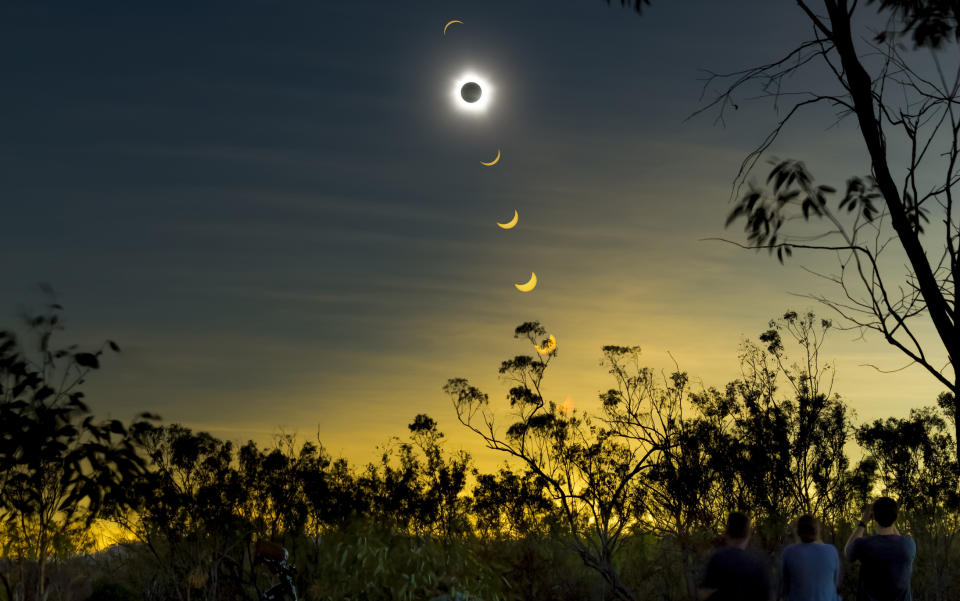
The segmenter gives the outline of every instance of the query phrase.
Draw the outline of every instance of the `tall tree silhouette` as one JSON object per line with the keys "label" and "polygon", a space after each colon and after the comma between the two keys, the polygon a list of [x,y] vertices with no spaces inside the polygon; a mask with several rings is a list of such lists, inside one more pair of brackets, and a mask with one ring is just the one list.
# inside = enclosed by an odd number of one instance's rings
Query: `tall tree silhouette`
{"label": "tall tree silhouette", "polygon": [[544,535],[553,522],[553,508],[543,480],[532,471],[528,469],[518,474],[507,467],[500,469],[498,474],[484,474],[475,469],[476,484],[473,489],[473,499],[472,510],[475,520],[476,531],[484,539],[497,539],[520,538],[532,535]]}
{"label": "tall tree silhouette", "polygon": [[[62,348],[54,346],[54,334],[62,328],[60,305],[52,304],[45,313],[26,318],[36,345],[32,352],[24,348],[12,332],[0,331],[0,524],[6,536],[14,538],[20,570],[21,599],[44,599],[48,561],[59,539],[89,526],[100,515],[105,503],[112,503],[123,489],[144,471],[144,462],[137,452],[134,439],[150,425],[139,419],[129,428],[117,420],[95,421],[83,400],[82,384],[89,373],[100,368],[100,358],[107,348],[119,351],[117,344],[109,341],[93,352],[78,350],[76,345]],[[37,569],[32,586],[27,583],[26,559],[36,560]],[[13,588],[6,575],[0,574],[11,598]]]}
{"label": "tall tree silhouette", "polygon": [[470,468],[470,455],[462,450],[448,458],[444,456],[442,441],[444,435],[438,430],[436,421],[425,414],[418,414],[408,426],[410,442],[401,442],[397,439],[383,451],[379,464],[369,464],[365,472],[358,480],[360,495],[367,502],[366,512],[381,520],[394,521],[402,530],[415,534],[435,535],[445,539],[455,535],[461,535],[471,530],[468,516],[469,500],[460,494],[466,490],[466,481]]}
{"label": "tall tree silhouette", "polygon": [[[741,378],[728,384],[723,392],[712,389],[692,395],[693,402],[705,415],[726,425],[732,440],[727,456],[740,467],[733,472],[735,504],[751,508],[778,529],[797,513],[811,513],[832,524],[843,517],[853,499],[854,490],[845,449],[853,434],[845,404],[839,396],[832,393],[832,366],[820,356],[830,322],[816,319],[813,313],[802,315],[788,310],[780,320],[773,320],[759,338],[763,346],[747,340],[741,347]],[[785,342],[782,332],[789,335]]]}
{"label": "tall tree silhouette", "polygon": [[112,519],[125,528],[151,556],[152,563],[159,576],[156,588],[166,598],[188,600],[193,589],[205,590],[209,598],[217,598],[218,589],[231,586],[231,579],[215,577],[231,567],[231,557],[241,558],[253,528],[243,519],[241,508],[250,503],[250,496],[259,492],[259,487],[243,487],[234,464],[233,444],[202,432],[196,433],[178,424],[153,428],[145,434],[140,448],[149,461],[149,471],[126,489],[126,504],[134,509],[128,513],[119,508],[112,512]]}
{"label": "tall tree silhouette", "polygon": [[[499,372],[512,385],[508,394],[514,422],[503,431],[495,425],[487,396],[463,378],[450,379],[442,388],[451,398],[461,423],[484,439],[487,446],[518,460],[540,480],[551,496],[574,541],[574,548],[586,565],[600,572],[618,599],[633,601],[634,594],[623,582],[614,558],[628,536],[641,526],[637,504],[644,475],[655,467],[663,453],[675,445],[678,423],[682,418],[682,399],[687,381],[686,374],[674,373],[665,385],[659,385],[652,370],[639,366],[639,347],[607,346],[603,348],[603,362],[614,379],[615,387],[601,394],[602,412],[593,418],[579,411],[567,411],[543,396],[543,381],[548,365],[557,354],[557,348],[539,356],[519,355],[502,363]],[[546,330],[537,322],[527,322],[517,327],[513,336],[533,346],[546,344]]]}
{"label": "tall tree silhouette", "polygon": [[[845,327],[876,332],[914,363],[919,365],[949,391],[949,402],[957,412],[960,382],[960,225],[954,187],[960,180],[960,67],[956,48],[960,35],[960,5],[954,0],[876,0],[864,3],[853,0],[794,0],[799,16],[810,21],[812,37],[771,62],[729,74],[711,73],[705,89],[716,93],[699,112],[714,111],[719,122],[756,90],[783,112],[777,125],[745,159],[735,179],[735,190],[742,193],[726,224],[744,220],[749,249],[766,249],[782,262],[797,249],[837,254],[839,271],[819,274],[835,286],[838,294],[813,296],[843,317]],[[856,118],[870,167],[870,175],[849,177],[840,196],[832,186],[818,185],[802,161],[776,160],[764,186],[749,184],[747,178],[787,123],[798,113],[819,103],[832,107],[839,118]],[[789,89],[791,76],[816,68],[833,79],[834,89],[815,90]],[[899,42],[905,36],[930,53],[908,53]],[[877,17],[888,20],[885,29],[860,39]],[[921,320],[934,327],[933,341],[923,338]],[[796,222],[813,222],[821,228],[811,234],[810,226],[795,227]],[[646,0],[620,0],[640,10]],[[905,152],[904,160],[891,159],[891,149]],[[928,55],[931,60],[921,66],[917,62]]]}
{"label": "tall tree silhouette", "polygon": [[934,592],[932,599],[954,599],[960,584],[956,579],[955,557],[950,556],[960,533],[960,495],[957,490],[960,471],[955,452],[954,442],[949,434],[947,421],[937,408],[912,409],[908,418],[890,418],[859,426],[856,439],[868,453],[865,463],[874,468],[885,493],[899,499],[905,515],[901,518],[927,557],[918,567],[914,579],[922,578]]}

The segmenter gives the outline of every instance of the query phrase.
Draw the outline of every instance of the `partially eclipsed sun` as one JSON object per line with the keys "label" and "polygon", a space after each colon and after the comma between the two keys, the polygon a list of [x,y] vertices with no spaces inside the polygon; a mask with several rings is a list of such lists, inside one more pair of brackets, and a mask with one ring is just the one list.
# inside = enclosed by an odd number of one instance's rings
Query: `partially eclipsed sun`
{"label": "partially eclipsed sun", "polygon": [[573,410],[573,405],[574,407],[572,396],[568,396],[563,404],[559,405],[559,410],[564,414],[570,414]]}
{"label": "partially eclipsed sun", "polygon": [[494,159],[488,162],[481,161],[481,164],[488,167],[496,165],[500,160],[501,156],[501,152],[499,148],[496,155]]}
{"label": "partially eclipsed sun", "polygon": [[457,23],[462,24],[463,22],[459,20],[451,20],[444,26],[443,31],[443,33],[444,37],[446,33],[448,28],[453,24]]}
{"label": "partially eclipsed sun", "polygon": [[514,217],[509,221],[505,223],[501,223],[497,222],[498,226],[503,229],[512,229],[518,222],[518,213],[515,209]]}
{"label": "partially eclipsed sun", "polygon": [[535,349],[540,355],[552,353],[557,347],[557,343],[556,339],[554,335],[550,334],[547,343],[543,345],[543,347],[535,345]]}
{"label": "partially eclipsed sun", "polygon": [[527,283],[521,284],[514,284],[517,289],[522,292],[528,292],[532,290],[536,287],[538,280],[536,275],[533,271],[530,278]]}

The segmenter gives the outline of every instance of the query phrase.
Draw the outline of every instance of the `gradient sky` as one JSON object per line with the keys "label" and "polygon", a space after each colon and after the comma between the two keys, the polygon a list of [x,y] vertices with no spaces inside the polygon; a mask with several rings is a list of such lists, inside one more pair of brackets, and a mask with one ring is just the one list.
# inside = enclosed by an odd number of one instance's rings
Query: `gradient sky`
{"label": "gradient sky", "polygon": [[[449,377],[468,377],[502,407],[506,386],[495,377],[501,360],[530,350],[511,337],[515,325],[537,319],[559,338],[560,352],[548,373],[547,396],[588,409],[610,381],[598,363],[602,344],[639,344],[650,367],[671,369],[670,353],[697,382],[718,387],[738,375],[737,346],[787,309],[828,311],[792,294],[814,290],[817,282],[798,267],[700,238],[723,235],[731,182],[740,162],[778,116],[769,103],[743,104],[722,129],[707,116],[683,122],[699,105],[701,67],[726,72],[774,59],[810,32],[795,2],[695,0],[657,3],[642,16],[598,0],[524,1],[348,2],[292,1],[223,3],[15,2],[0,6],[0,204],[0,324],[14,324],[20,306],[39,306],[38,281],[52,284],[66,308],[68,341],[117,340],[124,350],[91,379],[87,394],[96,413],[126,418],[143,409],[226,438],[267,442],[279,429],[322,441],[332,452],[363,463],[422,411],[434,416],[454,447],[470,449],[482,463],[495,460],[458,423],[441,386]],[[932,403],[940,388],[919,368],[882,376],[862,363],[898,368],[905,361],[876,338],[835,331],[825,352],[837,362],[836,390],[867,421]],[[834,126],[830,112],[816,109],[794,121],[772,153],[804,160],[820,180],[841,187],[846,177],[868,171],[854,122]],[[449,98],[452,81],[465,70],[477,70],[497,87],[494,102],[482,119],[456,112]],[[541,282],[529,295],[514,290],[533,270]],[[521,220],[511,232],[495,227],[517,209]],[[500,165],[482,168],[499,147],[504,151]],[[441,37],[444,22],[464,20]],[[805,264],[832,267],[830,259]]]}

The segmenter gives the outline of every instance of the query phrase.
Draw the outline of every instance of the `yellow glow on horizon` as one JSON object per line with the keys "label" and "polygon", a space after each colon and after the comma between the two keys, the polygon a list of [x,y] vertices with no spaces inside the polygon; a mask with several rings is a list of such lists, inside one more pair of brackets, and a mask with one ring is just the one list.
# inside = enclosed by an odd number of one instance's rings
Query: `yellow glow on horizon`
{"label": "yellow glow on horizon", "polygon": [[93,551],[96,552],[102,551],[115,545],[126,542],[135,542],[136,538],[128,531],[117,524],[106,520],[96,520],[89,530],[93,540]]}

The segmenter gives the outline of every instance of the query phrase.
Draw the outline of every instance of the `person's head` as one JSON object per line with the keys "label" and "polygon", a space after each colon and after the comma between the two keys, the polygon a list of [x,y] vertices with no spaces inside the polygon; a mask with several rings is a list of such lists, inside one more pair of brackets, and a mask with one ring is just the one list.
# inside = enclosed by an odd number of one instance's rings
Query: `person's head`
{"label": "person's head", "polygon": [[881,497],[874,502],[873,507],[874,518],[878,525],[882,527],[890,527],[895,521],[898,514],[898,506],[896,501],[889,497]]}
{"label": "person's head", "polygon": [[741,512],[732,512],[728,517],[726,530],[725,534],[728,539],[738,541],[748,539],[750,535],[750,521],[748,516]]}
{"label": "person's head", "polygon": [[804,515],[797,519],[796,533],[801,542],[806,543],[810,543],[818,540],[820,532],[820,526],[818,521],[811,515]]}

